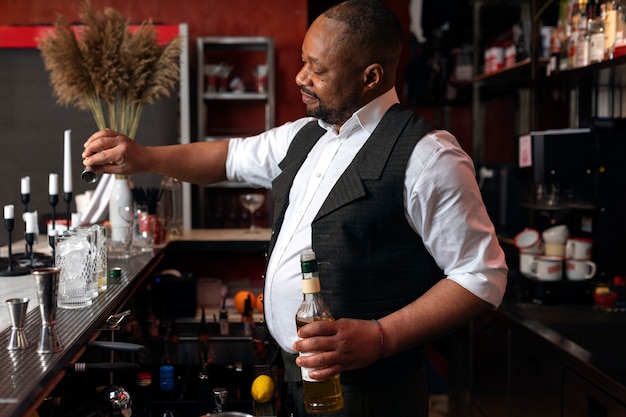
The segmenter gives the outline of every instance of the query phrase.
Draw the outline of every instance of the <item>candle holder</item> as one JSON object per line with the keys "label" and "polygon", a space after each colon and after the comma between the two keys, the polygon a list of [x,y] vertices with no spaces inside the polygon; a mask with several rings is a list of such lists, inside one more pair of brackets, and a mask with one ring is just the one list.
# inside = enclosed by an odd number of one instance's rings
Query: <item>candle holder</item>
{"label": "candle holder", "polygon": [[[21,201],[23,205],[23,213],[29,212],[28,211],[28,205],[30,201],[30,193],[26,193],[22,192],[21,195]],[[29,259],[31,255],[28,251],[28,246],[29,245],[25,244],[25,252],[23,257],[21,258],[27,257],[25,258]]]}
{"label": "candle holder", "polygon": [[24,275],[30,273],[31,269],[27,267],[21,266],[13,259],[12,248],[12,240],[11,236],[14,228],[14,219],[12,218],[8,219],[4,219],[5,228],[8,233],[8,256],[6,259],[6,263],[7,265],[5,270],[0,270],[0,276],[15,276]]}
{"label": "candle holder", "polygon": [[34,268],[34,263],[35,265],[34,258],[34,254],[33,247],[35,240],[35,234],[33,233],[25,233],[25,240],[26,244],[28,247],[28,252],[30,255],[30,264],[31,268]]}
{"label": "candle holder", "polygon": [[55,230],[51,230],[48,235],[48,243],[51,248],[52,252],[51,261],[51,266],[56,266],[56,260],[55,262],[56,257],[55,248],[55,240],[57,235],[57,231]]}
{"label": "candle holder", "polygon": [[21,193],[21,201],[23,205],[23,211],[26,212],[28,211],[28,205],[30,201],[30,193]]}
{"label": "candle holder", "polygon": [[49,194],[49,203],[52,209],[51,220],[52,229],[55,230],[56,216],[56,205],[58,204],[58,200],[59,200],[58,194]]}
{"label": "candle holder", "polygon": [[66,203],[66,208],[67,230],[69,230],[71,225],[71,210],[72,192],[64,192],[63,196],[64,200]]}

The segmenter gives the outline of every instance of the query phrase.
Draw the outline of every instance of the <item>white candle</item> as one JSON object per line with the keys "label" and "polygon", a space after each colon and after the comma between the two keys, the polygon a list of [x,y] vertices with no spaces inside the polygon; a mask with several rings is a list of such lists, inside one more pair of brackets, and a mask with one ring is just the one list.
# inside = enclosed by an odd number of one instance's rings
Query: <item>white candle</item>
{"label": "white candle", "polygon": [[21,178],[21,194],[30,194],[30,177],[28,176],[26,176]]}
{"label": "white candle", "polygon": [[23,219],[25,223],[26,227],[26,233],[36,233],[36,220],[33,212],[26,212],[24,213],[23,214]]}
{"label": "white candle", "polygon": [[58,195],[58,175],[55,173],[50,173],[49,176],[49,195]]}
{"label": "white candle", "polygon": [[65,130],[64,137],[64,160],[63,183],[63,191],[66,193],[72,193],[72,174],[71,151],[71,130]]}
{"label": "white candle", "polygon": [[14,219],[14,205],[5,205],[4,208],[4,219]]}

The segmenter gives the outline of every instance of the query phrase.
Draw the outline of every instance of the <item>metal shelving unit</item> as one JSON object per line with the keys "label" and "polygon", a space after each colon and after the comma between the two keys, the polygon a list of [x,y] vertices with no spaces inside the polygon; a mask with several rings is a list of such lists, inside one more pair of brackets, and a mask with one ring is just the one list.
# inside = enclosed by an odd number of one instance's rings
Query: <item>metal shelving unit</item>
{"label": "metal shelving unit", "polygon": [[[274,84],[275,70],[273,37],[199,37],[197,41],[198,55],[197,81],[198,95],[198,140],[218,140],[238,136],[246,136],[259,133],[275,126],[275,105]],[[244,85],[244,91],[234,91],[226,85],[222,90],[209,90],[205,66],[220,63],[233,66],[228,82],[238,78]],[[216,108],[227,109],[231,116],[241,114],[236,124],[217,126],[208,121],[211,112]],[[267,65],[267,84],[264,91],[256,91],[252,71],[256,65]],[[264,107],[264,125],[247,125],[240,120],[248,120],[246,113],[250,106],[256,107],[260,106]],[[228,122],[226,119],[218,122]]]}

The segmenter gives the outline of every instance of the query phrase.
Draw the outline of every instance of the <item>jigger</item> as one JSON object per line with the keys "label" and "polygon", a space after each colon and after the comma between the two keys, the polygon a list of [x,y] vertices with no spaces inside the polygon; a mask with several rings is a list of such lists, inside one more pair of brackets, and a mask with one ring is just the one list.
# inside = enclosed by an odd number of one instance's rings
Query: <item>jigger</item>
{"label": "jigger", "polygon": [[41,328],[41,334],[37,352],[43,354],[60,352],[63,349],[55,328],[55,322],[60,271],[60,268],[50,267],[40,268],[31,271],[34,277],[42,323]]}
{"label": "jigger", "polygon": [[11,323],[11,332],[7,349],[14,350],[24,349],[28,347],[28,343],[24,329],[25,321],[29,299],[30,298],[14,298],[6,300],[9,315]]}

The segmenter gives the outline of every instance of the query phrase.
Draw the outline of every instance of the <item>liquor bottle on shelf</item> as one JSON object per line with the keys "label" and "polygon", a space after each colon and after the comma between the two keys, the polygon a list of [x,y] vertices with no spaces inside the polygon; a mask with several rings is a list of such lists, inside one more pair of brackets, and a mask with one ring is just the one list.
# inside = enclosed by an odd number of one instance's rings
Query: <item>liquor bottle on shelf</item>
{"label": "liquor bottle on shelf", "polygon": [[253,322],[251,302],[251,297],[249,294],[244,303],[244,310],[242,314],[242,319],[243,326],[244,336],[253,336]]}
{"label": "liquor bottle on shelf", "polygon": [[175,392],[174,394],[175,382],[174,367],[170,365],[164,365],[159,368],[159,398],[163,406],[163,412],[161,415],[164,417],[177,417],[178,413],[175,408]]}
{"label": "liquor bottle on shelf", "polygon": [[225,296],[222,300],[222,307],[219,313],[219,317],[220,333],[223,337],[229,335],[230,331],[230,327],[229,323],[228,312],[225,305],[226,300]]}
{"label": "liquor bottle on shelf", "polygon": [[[315,253],[311,250],[307,250],[300,255],[302,275],[303,300],[296,314],[296,324],[298,328],[315,321],[333,321],[334,319],[329,309],[322,298],[320,281]],[[309,368],[301,367],[304,392],[304,407],[309,412],[332,412],[342,409],[344,404],[339,375],[323,380],[315,380],[309,377]],[[304,355],[308,353],[300,353]]]}
{"label": "liquor bottle on shelf", "polygon": [[151,401],[152,379],[151,374],[146,372],[137,374],[135,392],[133,396],[132,415],[138,417],[152,417],[152,405]]}

